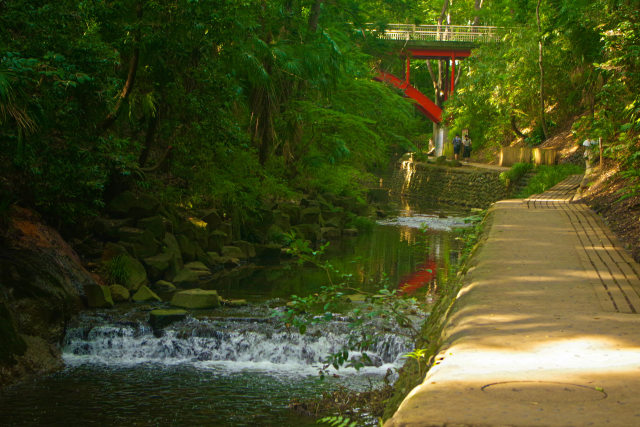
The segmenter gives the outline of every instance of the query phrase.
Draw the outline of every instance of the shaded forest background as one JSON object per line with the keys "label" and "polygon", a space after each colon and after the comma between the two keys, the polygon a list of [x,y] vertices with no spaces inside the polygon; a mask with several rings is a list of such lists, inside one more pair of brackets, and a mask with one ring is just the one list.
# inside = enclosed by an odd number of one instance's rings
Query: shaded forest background
{"label": "shaded forest background", "polygon": [[[361,196],[363,188],[376,182],[372,172],[385,169],[396,155],[425,145],[431,133],[431,124],[416,113],[410,102],[371,78],[379,67],[399,70],[401,62],[388,56],[389,47],[362,29],[367,22],[383,28],[386,22],[496,25],[510,29],[500,43],[479,48],[462,64],[457,93],[445,103],[451,132],[469,127],[475,148],[498,147],[520,137],[533,146],[542,142],[558,127],[569,123],[578,139],[603,137],[606,156],[621,164],[621,175],[630,180],[626,190],[630,195],[640,190],[640,1],[627,0],[193,0],[34,1],[0,0],[0,208],[3,212],[13,203],[37,209],[59,227],[68,229],[101,211],[108,199],[128,187],[155,194],[163,201],[185,207],[215,207],[240,224],[273,201],[323,193]],[[434,72],[438,64],[413,63],[412,81],[435,100],[440,87]]]}

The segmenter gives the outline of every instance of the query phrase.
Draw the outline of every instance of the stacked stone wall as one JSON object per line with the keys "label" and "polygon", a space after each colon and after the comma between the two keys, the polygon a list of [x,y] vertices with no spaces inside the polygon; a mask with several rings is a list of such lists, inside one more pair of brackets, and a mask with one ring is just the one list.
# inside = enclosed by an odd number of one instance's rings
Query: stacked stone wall
{"label": "stacked stone wall", "polygon": [[495,202],[509,197],[509,189],[499,177],[499,171],[462,166],[458,167],[453,167],[409,161],[400,162],[394,176],[391,192],[406,197],[444,204],[480,208],[486,208]]}

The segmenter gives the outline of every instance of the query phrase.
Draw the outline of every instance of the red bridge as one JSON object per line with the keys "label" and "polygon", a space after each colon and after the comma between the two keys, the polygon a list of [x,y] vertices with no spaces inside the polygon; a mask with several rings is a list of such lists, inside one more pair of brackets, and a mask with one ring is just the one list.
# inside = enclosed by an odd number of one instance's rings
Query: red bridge
{"label": "red bridge", "polygon": [[453,94],[455,87],[455,61],[469,57],[472,49],[480,43],[494,42],[499,41],[503,31],[496,27],[436,25],[426,26],[420,26],[400,24],[389,24],[381,34],[375,29],[369,31],[383,39],[388,40],[402,47],[402,51],[406,58],[406,67],[405,78],[401,79],[382,70],[374,79],[391,84],[402,91],[407,96],[416,101],[416,108],[432,121],[439,124],[442,120],[442,109],[429,98],[410,84],[410,59],[443,59],[451,61],[451,83],[449,95]]}

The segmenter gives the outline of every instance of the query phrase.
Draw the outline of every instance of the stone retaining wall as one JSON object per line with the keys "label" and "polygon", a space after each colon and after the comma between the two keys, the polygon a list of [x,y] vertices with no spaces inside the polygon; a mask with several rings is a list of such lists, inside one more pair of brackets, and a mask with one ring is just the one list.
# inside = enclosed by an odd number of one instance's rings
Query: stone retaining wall
{"label": "stone retaining wall", "polygon": [[486,208],[496,201],[509,197],[509,190],[499,178],[500,171],[482,169],[464,166],[460,167],[450,167],[410,161],[405,161],[398,164],[398,168],[394,173],[391,189],[392,194],[399,194],[406,197],[453,205],[481,208]]}

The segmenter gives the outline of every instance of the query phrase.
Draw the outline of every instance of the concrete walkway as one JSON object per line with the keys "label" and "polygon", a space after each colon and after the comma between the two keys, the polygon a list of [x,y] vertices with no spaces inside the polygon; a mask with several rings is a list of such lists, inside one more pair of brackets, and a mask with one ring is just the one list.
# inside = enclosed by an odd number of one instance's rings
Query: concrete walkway
{"label": "concrete walkway", "polygon": [[444,344],[424,382],[411,391],[387,426],[640,426],[640,266],[632,260],[602,221],[582,203],[570,203],[581,178],[576,175],[543,194],[526,200],[509,200],[496,203],[492,211],[487,240],[474,257],[457,302],[444,330]]}

